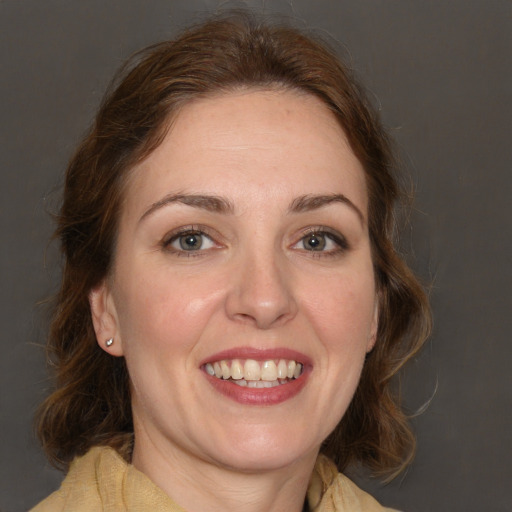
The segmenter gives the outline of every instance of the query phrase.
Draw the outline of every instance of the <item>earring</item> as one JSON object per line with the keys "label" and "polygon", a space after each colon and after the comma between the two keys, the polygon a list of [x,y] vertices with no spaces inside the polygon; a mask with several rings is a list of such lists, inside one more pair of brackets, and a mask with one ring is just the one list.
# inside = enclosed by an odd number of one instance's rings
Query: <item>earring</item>
{"label": "earring", "polygon": [[105,343],[105,344],[107,347],[111,347],[113,344],[114,340],[115,339],[112,338],[108,339]]}

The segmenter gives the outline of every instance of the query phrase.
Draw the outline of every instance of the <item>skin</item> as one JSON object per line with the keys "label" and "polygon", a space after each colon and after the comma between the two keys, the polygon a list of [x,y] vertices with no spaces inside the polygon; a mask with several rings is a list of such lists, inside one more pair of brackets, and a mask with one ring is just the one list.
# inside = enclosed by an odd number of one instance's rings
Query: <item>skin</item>
{"label": "skin", "polygon": [[[373,348],[378,320],[377,301],[367,224],[367,192],[363,170],[337,121],[316,97],[289,91],[248,90],[196,100],[183,107],[161,145],[131,172],[121,217],[113,271],[109,278],[89,294],[99,346],[114,356],[125,356],[131,380],[135,438],[133,464],[189,512],[225,510],[236,507],[245,511],[301,511],[310,475],[321,444],[343,416],[357,387],[366,353]],[[207,377],[201,365],[219,351],[236,348],[293,349],[305,355],[311,363],[305,384],[297,395],[276,405],[242,404],[218,392]],[[199,194],[226,198],[234,211],[219,212],[163,199],[176,194]],[[334,201],[306,211],[290,212],[290,205],[299,197],[310,195],[342,194],[349,201]],[[185,227],[207,232],[200,250],[183,251],[176,230]],[[308,230],[332,233],[323,250],[310,251]],[[111,348],[104,345],[110,336],[115,340]]]}

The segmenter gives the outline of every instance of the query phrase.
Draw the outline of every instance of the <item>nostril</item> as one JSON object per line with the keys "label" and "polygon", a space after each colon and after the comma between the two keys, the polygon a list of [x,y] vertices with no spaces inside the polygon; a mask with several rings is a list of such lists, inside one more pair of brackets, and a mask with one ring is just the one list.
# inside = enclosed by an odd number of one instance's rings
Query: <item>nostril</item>
{"label": "nostril", "polygon": [[236,314],[231,317],[235,320],[248,325],[253,325],[260,329],[266,329],[274,327],[281,325],[290,319],[293,315],[287,313],[283,313],[275,315],[271,312],[265,315],[260,312],[255,314],[241,313]]}

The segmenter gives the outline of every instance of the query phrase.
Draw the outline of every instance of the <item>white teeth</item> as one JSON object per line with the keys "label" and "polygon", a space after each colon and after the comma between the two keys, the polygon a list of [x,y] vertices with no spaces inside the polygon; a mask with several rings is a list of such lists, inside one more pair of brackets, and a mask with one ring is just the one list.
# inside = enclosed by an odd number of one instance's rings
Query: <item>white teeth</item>
{"label": "white teeth", "polygon": [[229,367],[226,361],[222,360],[220,363],[222,372],[222,378],[226,380],[230,378],[231,374],[230,368]]}
{"label": "white teeth", "polygon": [[287,378],[288,368],[286,361],[285,361],[281,359],[278,364],[277,367],[277,376],[280,380],[281,379]]}
{"label": "white teeth", "polygon": [[257,361],[250,359],[246,359],[244,366],[244,376],[245,380],[251,381],[255,381],[260,380],[261,376],[261,370],[260,365]]}
{"label": "white teeth", "polygon": [[243,367],[239,360],[233,360],[231,364],[231,377],[236,380],[243,379],[244,375],[244,372]]}
{"label": "white teeth", "polygon": [[288,362],[287,369],[287,377],[289,378],[293,378],[296,366],[296,365],[295,361],[292,360]]}
{"label": "white teeth", "polygon": [[262,381],[264,380],[256,381],[247,381],[243,380],[241,381],[236,381],[237,384],[242,385],[241,382],[246,382],[246,386],[250,388],[269,388],[279,386],[280,384],[277,380],[273,381]]}
{"label": "white teeth", "polygon": [[[231,379],[241,386],[257,387],[270,387],[286,383],[291,379],[297,379],[302,373],[304,365],[293,360],[271,360],[259,361],[252,359],[248,359],[244,361],[235,359],[233,360],[222,360],[211,363],[206,363],[204,367],[206,373],[217,378],[227,380]],[[256,386],[251,382],[258,383]]]}
{"label": "white teeth", "polygon": [[264,362],[261,368],[261,380],[266,381],[274,381],[278,379],[277,367],[274,361],[270,360]]}
{"label": "white teeth", "polygon": [[221,378],[222,376],[222,372],[220,364],[217,362],[215,362],[213,366],[215,374],[215,375],[217,378]]}

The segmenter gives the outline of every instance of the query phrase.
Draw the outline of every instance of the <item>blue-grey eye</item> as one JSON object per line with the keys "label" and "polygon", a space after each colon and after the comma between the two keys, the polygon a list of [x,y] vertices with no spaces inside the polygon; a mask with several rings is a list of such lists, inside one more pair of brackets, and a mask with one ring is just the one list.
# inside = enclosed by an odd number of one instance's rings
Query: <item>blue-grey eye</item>
{"label": "blue-grey eye", "polygon": [[319,252],[329,254],[335,254],[348,248],[344,239],[341,235],[339,237],[333,234],[320,230],[318,231],[313,231],[305,235],[294,244],[293,248],[303,250],[310,252]]}
{"label": "blue-grey eye", "polygon": [[191,232],[179,235],[174,238],[169,245],[174,249],[180,251],[189,251],[187,252],[209,249],[215,246],[215,245],[211,238],[203,233],[197,232]]}
{"label": "blue-grey eye", "polygon": [[324,234],[318,233],[311,233],[302,239],[303,248],[307,250],[314,251],[322,251],[326,248],[328,238]]}

